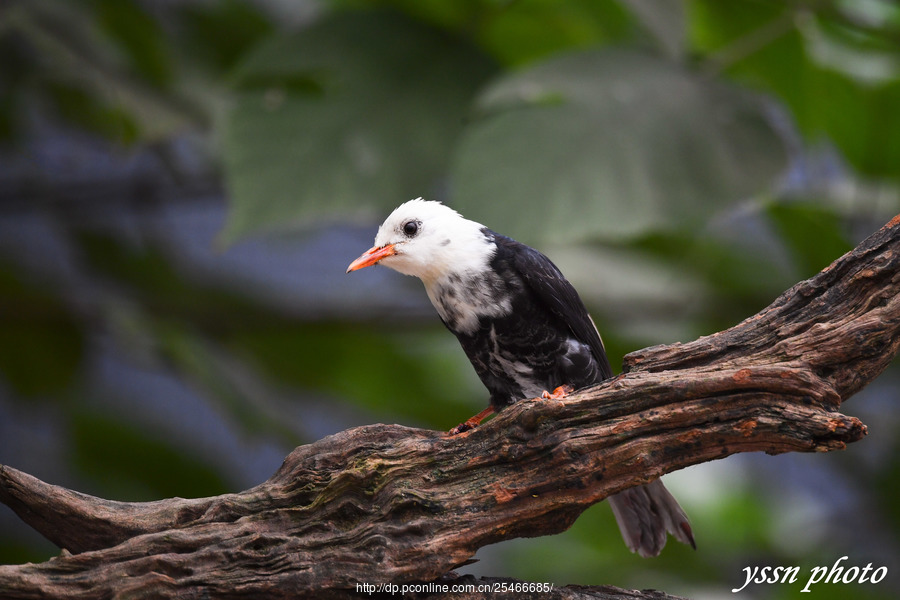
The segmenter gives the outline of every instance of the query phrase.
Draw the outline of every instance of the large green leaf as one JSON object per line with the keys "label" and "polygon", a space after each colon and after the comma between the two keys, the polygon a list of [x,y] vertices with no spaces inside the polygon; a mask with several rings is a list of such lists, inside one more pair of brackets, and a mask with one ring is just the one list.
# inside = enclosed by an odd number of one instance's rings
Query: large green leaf
{"label": "large green leaf", "polygon": [[481,120],[469,127],[462,140],[454,169],[455,203],[464,213],[527,239],[556,238],[622,237],[708,218],[711,212],[747,197],[768,190],[786,165],[783,144],[767,122],[760,99],[736,89],[704,80],[667,61],[623,49],[568,54],[497,81],[480,99]]}
{"label": "large green leaf", "polygon": [[830,3],[822,3],[816,11],[786,3],[735,0],[727,3],[716,0],[690,0],[690,41],[695,51],[708,54],[708,63],[716,70],[776,94],[787,103],[799,128],[810,139],[815,141],[824,136],[834,142],[852,165],[865,174],[900,179],[900,65],[896,20],[900,11],[889,3],[868,3],[870,8],[892,12],[894,21],[852,14],[852,10],[864,10],[863,3],[843,3],[839,10]]}
{"label": "large green leaf", "polygon": [[237,101],[225,118],[224,152],[232,205],[222,241],[229,242],[255,232],[285,230],[304,225],[314,218],[345,218],[354,214],[380,215],[401,201],[433,192],[447,168],[448,157],[476,89],[492,70],[490,61],[457,39],[399,16],[385,13],[343,13],[328,18],[296,34],[273,39],[251,55],[236,72]]}

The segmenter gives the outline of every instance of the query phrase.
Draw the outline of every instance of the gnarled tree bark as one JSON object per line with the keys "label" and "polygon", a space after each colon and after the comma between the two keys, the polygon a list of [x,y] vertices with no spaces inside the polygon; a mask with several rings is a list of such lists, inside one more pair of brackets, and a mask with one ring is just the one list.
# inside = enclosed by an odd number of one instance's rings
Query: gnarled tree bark
{"label": "gnarled tree bark", "polygon": [[[6,598],[57,598],[352,597],[358,583],[458,582],[491,583],[446,575],[485,545],[514,537],[547,535],[566,530],[584,509],[612,494],[677,469],[741,452],[831,451],[863,438],[867,429],[858,419],[838,413],[842,402],[877,376],[897,353],[900,337],[900,216],[813,278],[795,285],[763,311],[728,330],[687,343],[653,347],[626,356],[624,375],[561,400],[526,400],[513,405],[482,427],[458,436],[395,425],[372,425],[348,430],[294,450],[269,480],[247,491],[202,499],[170,499],[146,503],[112,502],[50,485],[9,467],[0,467],[0,500],[66,552],[42,564],[0,566],[0,595]],[[541,597],[662,598],[666,595],[609,589],[562,588]],[[481,598],[485,593],[412,596]]]}

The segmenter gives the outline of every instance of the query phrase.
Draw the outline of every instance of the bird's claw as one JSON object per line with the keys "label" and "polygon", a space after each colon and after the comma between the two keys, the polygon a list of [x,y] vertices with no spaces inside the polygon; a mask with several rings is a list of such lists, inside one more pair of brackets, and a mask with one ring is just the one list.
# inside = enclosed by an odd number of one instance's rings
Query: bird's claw
{"label": "bird's claw", "polygon": [[562,385],[554,389],[553,392],[543,391],[541,397],[543,399],[560,399],[564,398],[570,394],[574,391],[574,387],[570,385]]}
{"label": "bird's claw", "polygon": [[451,436],[471,430],[475,428],[487,417],[495,413],[496,411],[493,406],[489,406],[475,416],[471,417],[464,422],[450,430],[447,434]]}
{"label": "bird's claw", "polygon": [[456,426],[448,431],[448,435],[453,436],[473,429],[478,426],[478,423],[471,423],[470,421],[466,421]]}

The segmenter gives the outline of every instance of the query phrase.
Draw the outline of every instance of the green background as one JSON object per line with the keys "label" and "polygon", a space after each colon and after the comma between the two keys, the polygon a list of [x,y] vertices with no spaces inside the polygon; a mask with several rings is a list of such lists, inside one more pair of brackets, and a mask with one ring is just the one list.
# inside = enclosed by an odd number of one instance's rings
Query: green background
{"label": "green background", "polygon": [[[485,406],[486,395],[452,336],[440,325],[418,282],[379,268],[345,276],[346,265],[370,245],[377,224],[400,202],[419,196],[445,201],[468,217],[545,251],[581,291],[617,366],[627,352],[650,345],[688,340],[728,327],[755,313],[797,281],[813,275],[900,211],[900,6],[888,0],[497,0],[293,1],[11,0],[0,7],[0,462],[79,491],[126,501],[201,496],[247,488],[267,478],[292,448],[354,425],[383,421],[446,430]],[[740,455],[671,474],[666,481],[692,518],[698,550],[671,543],[658,559],[641,559],[627,552],[605,504],[590,509],[564,534],[483,548],[466,572],[564,584],[611,584],[696,597],[796,598],[815,566],[887,566],[888,576],[878,584],[817,584],[808,598],[894,598],[900,592],[898,370],[893,367],[844,406],[869,426],[869,437],[843,452],[824,455]],[[44,560],[59,552],[0,507],[0,563]],[[743,586],[745,566],[800,566],[797,583]]]}

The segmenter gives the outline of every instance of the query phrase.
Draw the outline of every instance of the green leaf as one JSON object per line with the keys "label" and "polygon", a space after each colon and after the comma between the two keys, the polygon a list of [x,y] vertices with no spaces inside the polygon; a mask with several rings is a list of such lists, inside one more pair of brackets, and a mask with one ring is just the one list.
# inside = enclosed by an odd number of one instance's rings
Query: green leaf
{"label": "green leaf", "polygon": [[283,231],[308,225],[312,219],[380,215],[404,200],[434,192],[447,168],[448,159],[475,90],[493,69],[488,60],[465,44],[445,34],[393,14],[365,12],[333,15],[301,32],[269,41],[252,54],[235,73],[236,102],[225,118],[224,151],[232,206],[221,241],[232,242],[247,235],[269,231]]}
{"label": "green leaf", "polygon": [[215,3],[190,3],[179,7],[185,33],[178,39],[187,46],[185,51],[192,57],[203,59],[217,71],[232,68],[244,55],[248,50],[273,31],[273,25],[262,11],[251,3],[240,0],[225,0]]}
{"label": "green leaf", "polygon": [[[247,380],[255,375],[253,371],[244,367],[244,363],[223,350],[218,343],[195,333],[192,328],[164,322],[155,322],[153,330],[159,353],[170,367],[184,380],[203,391],[208,401],[234,421],[240,423],[245,434],[265,435],[271,440],[278,440],[287,445],[293,446],[312,440],[303,440],[291,420],[284,418],[283,408],[277,405],[257,387],[248,390]],[[234,320],[241,313],[235,311]]]}
{"label": "green leaf", "polygon": [[824,136],[835,144],[851,164],[864,174],[900,180],[900,72],[896,41],[897,30],[889,25],[864,25],[872,19],[842,18],[842,12],[828,10],[829,3],[824,3],[819,12],[805,8],[800,13],[790,4],[758,2],[754,0],[735,0],[727,3],[716,0],[691,0],[689,6],[691,43],[696,51],[707,54],[710,65],[735,78],[775,94],[789,106],[800,129],[809,140],[818,141]]}
{"label": "green leaf", "polygon": [[98,22],[110,38],[114,40],[124,52],[133,68],[154,85],[166,88],[173,80],[173,65],[168,53],[166,42],[159,24],[138,3],[131,0],[92,0],[95,8]]}
{"label": "green leaf", "polygon": [[[708,231],[661,231],[629,241],[624,247],[659,261],[663,268],[680,281],[698,278],[706,284],[706,297],[698,294],[691,304],[701,303],[696,315],[691,322],[681,325],[693,327],[696,335],[717,331],[728,327],[765,307],[786,288],[797,281],[796,275],[776,260],[774,256],[744,239],[725,239]],[[691,276],[682,275],[682,271]]]}
{"label": "green leaf", "polygon": [[435,329],[393,331],[383,327],[365,326],[359,323],[295,323],[276,328],[235,331],[229,343],[236,355],[248,357],[253,365],[275,380],[303,388],[313,389],[344,398],[375,413],[409,418],[406,424],[422,424],[440,428],[452,427],[486,405],[487,396],[455,340],[443,328]]}
{"label": "green leaf", "polygon": [[786,157],[782,143],[765,118],[760,99],[734,88],[703,80],[666,61],[631,51],[595,51],[566,55],[505,77],[487,90],[478,103],[484,116],[468,128],[461,142],[454,169],[455,205],[465,214],[487,224],[502,223],[505,231],[527,240],[552,239],[621,238],[708,220],[711,213],[771,188],[785,167]]}
{"label": "green leaf", "polygon": [[767,214],[777,229],[783,242],[787,245],[795,261],[798,278],[805,278],[813,276],[852,248],[843,229],[841,217],[833,210],[812,202],[794,202],[773,203],[767,207]]}
{"label": "green leaf", "polygon": [[36,396],[50,394],[64,389],[72,383],[82,359],[84,344],[84,334],[77,319],[69,312],[64,302],[49,291],[25,281],[13,267],[0,264],[0,372],[5,380],[17,393],[27,396]]}
{"label": "green leaf", "polygon": [[64,117],[113,137],[117,141],[158,141],[192,126],[207,123],[206,115],[194,101],[172,89],[175,67],[156,21],[132,2],[113,0],[87,0],[82,2],[36,2],[14,3],[4,23],[22,46],[32,68],[29,76],[16,91],[23,101],[42,108],[44,96],[49,95]]}
{"label": "green leaf", "polygon": [[58,114],[65,119],[89,131],[95,132],[126,145],[136,143],[140,135],[140,129],[132,114],[118,105],[106,103],[102,97],[91,93],[82,88],[70,85],[66,83],[50,81],[46,83],[48,95],[53,101]]}
{"label": "green leaf", "polygon": [[[218,331],[230,323],[241,326],[269,326],[278,319],[248,299],[235,292],[209,284],[192,281],[179,272],[172,260],[155,243],[139,247],[125,243],[113,236],[97,233],[79,232],[76,238],[83,257],[96,275],[104,277],[119,289],[127,292],[130,299],[137,301],[148,316],[188,325],[202,331]],[[234,314],[242,315],[239,321],[234,320]]]}
{"label": "green leaf", "polygon": [[681,59],[685,50],[685,7],[683,2],[673,2],[669,0],[626,0],[622,4],[637,17],[644,29],[653,35],[657,45],[667,57],[674,59]]}
{"label": "green leaf", "polygon": [[618,0],[569,0],[562,2],[555,0],[523,0],[507,3],[484,21],[479,29],[478,38],[481,45],[505,64],[520,65],[566,50],[589,47],[623,40],[634,31],[634,21]]}
{"label": "green leaf", "polygon": [[409,418],[409,422],[448,428],[467,418],[487,397],[456,341],[444,328],[400,331],[357,323],[309,322],[286,318],[236,294],[183,278],[167,257],[151,246],[136,249],[105,235],[81,233],[77,238],[83,255],[95,273],[113,282],[141,311],[140,315],[111,316],[112,331],[127,339],[133,329],[145,330],[154,337],[154,350],[182,375],[203,390],[250,432],[266,430],[294,443],[296,436],[284,423],[274,423],[262,400],[243,398],[244,390],[234,384],[242,375],[222,372],[232,360],[248,360],[252,368],[276,384],[327,393],[378,413]]}
{"label": "green leaf", "polygon": [[500,5],[511,4],[505,0],[454,0],[450,3],[446,0],[380,0],[376,3],[371,0],[330,0],[329,3],[336,11],[359,10],[371,10],[373,5],[388,7],[407,15],[416,20],[435,25],[443,29],[465,29],[481,19],[485,13],[504,8]]}
{"label": "green leaf", "polygon": [[22,122],[28,120],[25,116],[28,95],[26,91],[34,75],[35,61],[24,45],[12,35],[0,36],[0,89],[4,90],[0,97],[0,142],[5,144],[18,142],[27,126]]}
{"label": "green leaf", "polygon": [[[863,174],[871,176],[886,176],[900,183],[900,86],[900,78],[882,85],[872,86],[858,83],[846,75],[833,71],[819,71],[814,85],[808,90],[809,98],[804,106],[795,107],[796,112],[806,112],[807,116],[801,120],[810,135],[824,133],[837,145],[846,159]],[[819,102],[822,97],[829,98],[828,102]]]}

